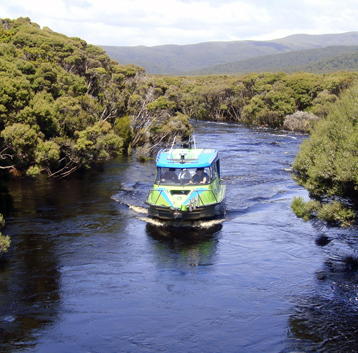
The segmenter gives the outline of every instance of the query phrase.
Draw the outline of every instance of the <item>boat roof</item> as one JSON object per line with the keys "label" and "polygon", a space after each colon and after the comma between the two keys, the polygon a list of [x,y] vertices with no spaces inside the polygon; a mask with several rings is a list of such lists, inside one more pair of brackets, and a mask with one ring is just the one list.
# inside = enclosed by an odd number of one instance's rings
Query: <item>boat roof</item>
{"label": "boat roof", "polygon": [[166,149],[159,151],[156,162],[157,167],[178,168],[200,168],[209,167],[218,157],[218,150],[216,149],[205,148],[201,149],[193,149],[176,148],[172,149]]}

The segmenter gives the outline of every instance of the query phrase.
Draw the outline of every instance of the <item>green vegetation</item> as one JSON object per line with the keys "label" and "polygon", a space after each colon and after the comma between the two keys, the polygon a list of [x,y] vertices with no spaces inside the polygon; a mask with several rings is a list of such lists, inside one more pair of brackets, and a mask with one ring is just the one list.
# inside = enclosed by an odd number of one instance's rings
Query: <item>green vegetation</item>
{"label": "green vegetation", "polygon": [[[123,66],[110,59],[103,49],[89,44],[78,38],[70,38],[33,23],[29,18],[20,18],[16,20],[2,19],[0,30],[0,169],[10,169],[13,175],[35,176],[44,171],[50,177],[64,177],[82,167],[125,151],[135,150],[141,160],[147,160],[161,147],[176,138],[185,137],[192,131],[188,119],[230,120],[260,126],[308,131],[316,120],[327,115],[332,104],[338,99],[340,92],[350,86],[357,77],[356,73],[341,72],[324,75],[308,73],[253,73],[242,76],[210,76],[188,77],[154,76],[146,75],[144,69],[131,65]],[[273,51],[281,45],[266,43]]]}
{"label": "green vegetation", "polygon": [[[7,252],[7,251],[10,246],[11,241],[10,240],[9,236],[4,236],[0,231],[0,256],[1,254],[2,253]],[[5,222],[2,214],[0,214],[0,229],[4,228]]]}
{"label": "green vegetation", "polygon": [[[205,119],[218,121],[227,120],[253,125],[280,128],[284,127],[291,130],[308,131],[316,120],[327,115],[331,106],[338,98],[341,92],[351,85],[358,76],[357,73],[338,72],[333,74],[319,75],[308,73],[287,74],[282,73],[253,73],[242,76],[222,76],[172,77],[168,76],[154,77],[152,93],[158,97],[156,104],[170,107],[172,114],[179,112],[193,119]],[[150,110],[155,106],[149,105]]]}
{"label": "green vegetation", "polygon": [[327,221],[334,221],[339,222],[343,225],[348,225],[352,223],[358,207],[358,126],[357,122],[358,110],[357,104],[358,90],[357,84],[342,93],[340,100],[333,107],[327,117],[318,121],[312,130],[309,140],[304,141],[292,167],[296,172],[294,179],[306,188],[314,200],[306,203],[301,200],[295,200],[292,207],[297,216],[307,219],[314,216]]}
{"label": "green vegetation", "polygon": [[89,44],[78,38],[69,38],[46,27],[42,29],[28,18],[20,18],[16,20],[0,19],[0,169],[10,169],[14,175],[33,176],[45,171],[49,177],[65,177],[79,168],[120,153],[125,148],[164,144],[176,135],[189,134],[190,128],[187,117],[175,113],[172,104],[155,92],[152,82],[145,74],[144,69],[131,65],[123,66],[110,59],[101,48]]}
{"label": "green vegetation", "polygon": [[302,197],[295,197],[291,204],[291,208],[296,215],[296,216],[301,218],[305,221],[308,221],[312,219],[317,218],[330,224],[339,224],[344,227],[348,227],[352,225],[355,219],[355,212],[346,205],[336,200],[329,202],[322,203],[316,200],[310,200],[305,202]]}
{"label": "green vegetation", "polygon": [[[78,38],[70,38],[31,22],[28,17],[14,20],[0,18],[0,169],[7,169],[16,176],[35,176],[44,171],[50,177],[63,177],[96,161],[106,159],[123,151],[136,151],[139,160],[148,160],[161,147],[190,134],[192,130],[188,119],[227,120],[253,125],[307,132],[311,130],[311,138],[303,144],[293,166],[296,173],[295,179],[307,189],[314,200],[305,203],[302,199],[295,199],[292,205],[295,213],[306,220],[314,217],[347,225],[353,222],[354,212],[358,207],[358,131],[356,125],[358,87],[353,85],[358,77],[358,73],[342,71],[326,74],[299,72],[290,74],[283,72],[252,73],[240,76],[148,76],[143,68],[129,64],[124,66],[110,59],[103,49],[89,44]],[[263,50],[265,46],[274,52],[294,49],[287,41],[266,44],[262,47],[256,43],[247,44]],[[325,48],[324,54],[350,52],[351,62],[355,61],[356,47]],[[9,246],[9,238],[1,237],[3,247]],[[312,46],[317,39],[309,38]],[[204,42],[200,47],[210,49]]]}

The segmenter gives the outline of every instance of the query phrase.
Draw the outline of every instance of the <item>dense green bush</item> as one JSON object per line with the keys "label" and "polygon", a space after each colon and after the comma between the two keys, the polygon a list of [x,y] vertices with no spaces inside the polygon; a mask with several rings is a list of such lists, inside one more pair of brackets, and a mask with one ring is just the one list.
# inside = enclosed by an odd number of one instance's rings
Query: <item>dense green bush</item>
{"label": "dense green bush", "polygon": [[[225,120],[235,121],[258,126],[264,126],[276,128],[295,128],[295,124],[284,125],[285,118],[300,111],[322,117],[326,117],[331,107],[341,92],[351,85],[354,79],[358,78],[358,74],[341,72],[332,74],[320,75],[304,73],[289,74],[281,73],[253,73],[243,76],[208,76],[186,77],[157,77],[151,82],[152,88],[152,94],[157,100],[155,104],[168,104],[174,111],[178,111],[194,119],[203,119],[220,121]],[[311,123],[304,127],[307,119],[296,126],[300,131],[310,129]],[[163,95],[167,100],[161,99]]]}
{"label": "dense green bush", "polygon": [[322,208],[317,213],[318,218],[329,219],[331,214],[336,214],[336,217],[344,219],[352,219],[353,214],[348,208],[356,212],[358,205],[358,91],[358,84],[354,86],[342,93],[341,98],[335,105],[327,117],[319,120],[314,127],[308,140],[304,140],[293,164],[295,172],[294,177],[296,181],[307,189],[312,197],[320,200],[324,200]]}
{"label": "dense green bush", "polygon": [[[175,125],[182,125],[182,120],[176,110],[176,102],[165,95],[168,85],[162,80],[147,77],[142,68],[131,65],[123,66],[110,59],[103,49],[87,43],[79,38],[70,38],[46,28],[42,29],[28,18],[20,18],[16,20],[0,19],[0,169],[12,169],[13,174],[32,176],[45,171],[49,177],[64,177],[83,166],[88,166],[95,161],[109,158],[125,149],[153,144],[157,146],[168,143],[174,136],[186,132]],[[175,124],[171,132],[168,128],[168,120]]]}

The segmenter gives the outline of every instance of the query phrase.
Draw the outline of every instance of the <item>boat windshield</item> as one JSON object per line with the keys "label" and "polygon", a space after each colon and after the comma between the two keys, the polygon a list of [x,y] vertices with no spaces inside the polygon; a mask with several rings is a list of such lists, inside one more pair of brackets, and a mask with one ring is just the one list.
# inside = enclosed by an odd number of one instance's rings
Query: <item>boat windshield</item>
{"label": "boat windshield", "polygon": [[162,168],[158,167],[157,169],[156,184],[169,185],[184,185],[203,184],[207,184],[211,182],[213,174],[212,168]]}

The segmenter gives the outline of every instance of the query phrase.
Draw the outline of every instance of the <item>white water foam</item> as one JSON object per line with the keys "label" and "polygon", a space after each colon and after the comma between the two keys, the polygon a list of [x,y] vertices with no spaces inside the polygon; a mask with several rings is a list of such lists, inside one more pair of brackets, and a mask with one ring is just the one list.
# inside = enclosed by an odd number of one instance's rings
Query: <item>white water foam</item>
{"label": "white water foam", "polygon": [[148,214],[148,209],[144,207],[139,206],[130,204],[129,203],[122,200],[115,196],[110,197],[115,201],[120,203],[126,206],[136,212],[142,214]]}
{"label": "white water foam", "polygon": [[137,206],[131,205],[127,205],[129,208],[138,213],[143,214],[148,214],[148,209],[144,207]]}
{"label": "white water foam", "polygon": [[214,227],[226,221],[226,219],[210,220],[198,220],[194,221],[188,220],[185,221],[181,220],[166,220],[156,219],[148,217],[140,217],[137,219],[139,219],[149,224],[160,227],[167,227],[186,228],[184,227],[191,228],[195,228],[208,229],[212,227]]}

